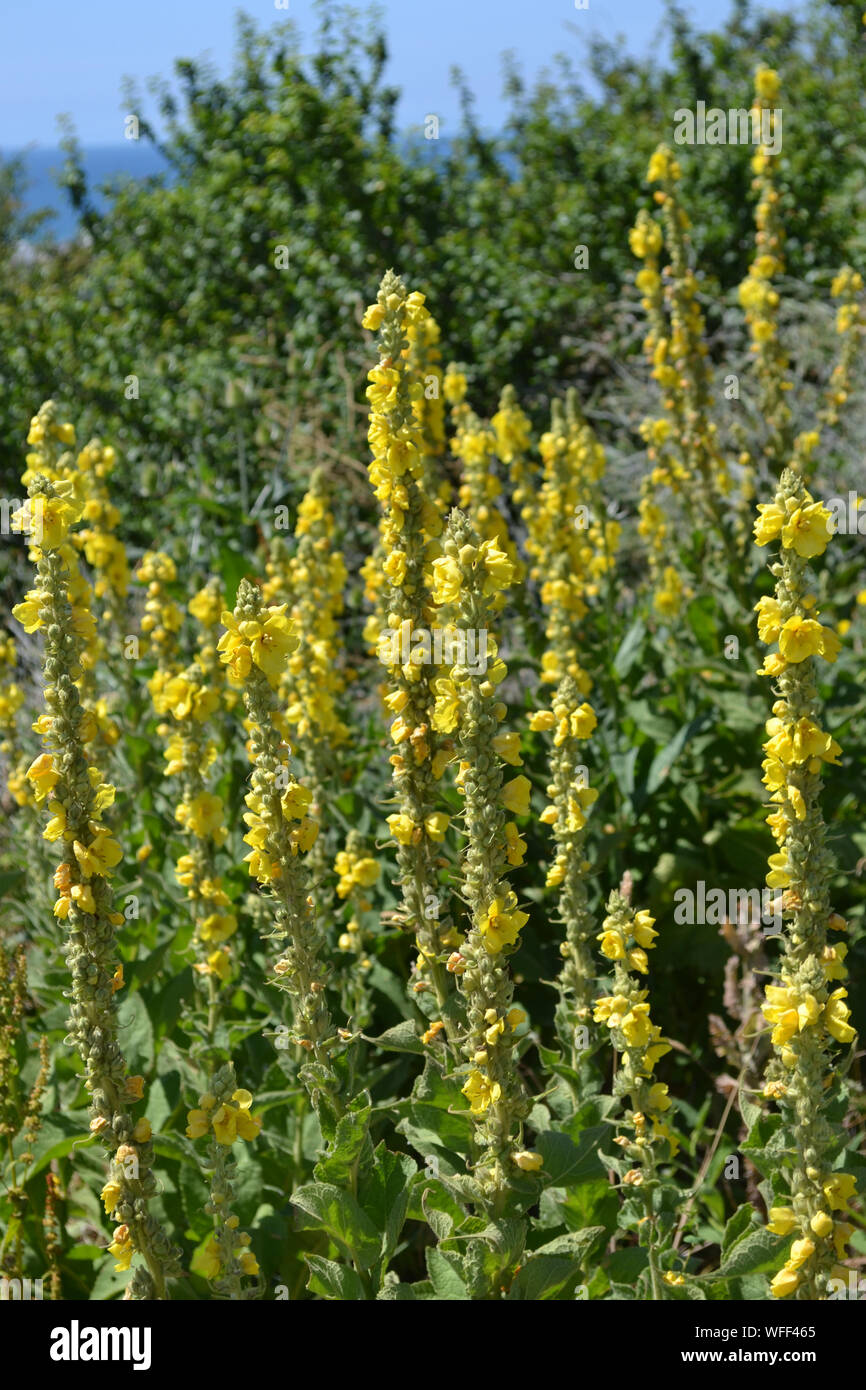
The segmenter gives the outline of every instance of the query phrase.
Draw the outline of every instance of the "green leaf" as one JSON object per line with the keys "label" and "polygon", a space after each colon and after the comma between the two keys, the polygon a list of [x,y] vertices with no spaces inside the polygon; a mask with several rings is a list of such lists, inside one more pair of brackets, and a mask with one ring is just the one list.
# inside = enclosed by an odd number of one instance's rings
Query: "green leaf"
{"label": "green leaf", "polygon": [[646,790],[648,795],[652,795],[658,789],[668,776],[672,766],[691,736],[701,725],[704,721],[700,718],[682,726],[666,746],[657,753],[651,764],[647,775]]}
{"label": "green leaf", "polygon": [[432,1190],[426,1189],[422,1195],[422,1207],[426,1220],[439,1241],[443,1241],[447,1239],[453,1228],[453,1219],[449,1213],[435,1207],[430,1200]]}
{"label": "green leaf", "polygon": [[365,1039],[383,1050],[423,1055],[426,1049],[419,1036],[416,1023],[412,1020],[407,1020],[385,1031],[378,1037]]}
{"label": "green leaf", "polygon": [[714,599],[708,595],[703,595],[692,600],[687,607],[685,616],[702,649],[710,655],[718,655],[721,647],[719,640],[717,611]]}
{"label": "green leaf", "polygon": [[154,1057],[154,1034],[148,1007],[140,991],[130,995],[120,1007],[118,1018],[118,1040],[129,1070],[133,1072],[140,1071],[146,1073],[152,1068]]}
{"label": "green leaf", "polygon": [[507,1296],[509,1300],[519,1300],[530,1301],[543,1300],[562,1289],[569,1279],[580,1274],[579,1262],[564,1256],[550,1255],[535,1255],[521,1267],[512,1282]]}
{"label": "green leaf", "polygon": [[541,1172],[549,1186],[565,1186],[595,1179],[604,1173],[596,1151],[598,1145],[609,1133],[608,1126],[593,1126],[580,1133],[578,1144],[561,1131],[549,1130],[537,1136],[535,1149],[543,1155],[544,1163]]}
{"label": "green leaf", "polygon": [[398,1244],[408,1208],[412,1181],[417,1170],[414,1162],[409,1155],[389,1151],[383,1141],[376,1148],[371,1163],[363,1167],[359,1176],[358,1198],[361,1206],[376,1229],[382,1233],[381,1250],[383,1260],[387,1264]]}
{"label": "green leaf", "polygon": [[426,1251],[427,1268],[437,1299],[452,1301],[471,1301],[469,1289],[463,1277],[461,1261],[454,1253],[446,1253],[435,1247],[429,1247]]}
{"label": "green leaf", "polygon": [[363,1268],[369,1268],[379,1256],[381,1238],[372,1222],[350,1194],[328,1183],[312,1182],[297,1189],[289,1200],[300,1210],[299,1224],[302,1229],[324,1229]]}
{"label": "green leaf", "polygon": [[613,673],[621,679],[627,675],[637,658],[647,629],[642,619],[638,618],[628,630],[614,658],[612,666]]}
{"label": "green leaf", "polygon": [[378,1300],[397,1301],[437,1301],[437,1295],[433,1285],[430,1281],[426,1280],[410,1284],[398,1282],[387,1283],[378,1294]]}
{"label": "green leaf", "polygon": [[28,1181],[37,1174],[54,1159],[65,1157],[74,1150],[93,1147],[97,1142],[86,1130],[87,1117],[83,1114],[82,1119],[85,1126],[62,1114],[55,1114],[43,1121],[37,1138],[32,1150],[33,1160],[27,1174]]}
{"label": "green leaf", "polygon": [[705,1277],[711,1281],[715,1278],[726,1278],[772,1270],[777,1262],[779,1254],[787,1246],[787,1238],[777,1236],[759,1226],[745,1232],[739,1239],[734,1242],[728,1253],[722,1260],[717,1271]]}
{"label": "green leaf", "polygon": [[751,1229],[755,1213],[754,1209],[749,1203],[740,1205],[726,1223],[721,1245],[721,1253],[722,1261],[729,1254],[735,1244]]}
{"label": "green leaf", "polygon": [[369,1121],[372,1109],[369,1093],[363,1092],[361,1096],[355,1098],[349,1110],[338,1119],[333,1140],[326,1155],[317,1163],[314,1171],[316,1179],[339,1186],[347,1186],[351,1172],[356,1169],[363,1153],[369,1158],[372,1148],[369,1139]]}
{"label": "green leaf", "polygon": [[747,1137],[740,1146],[742,1153],[749,1157],[763,1175],[773,1174],[780,1167],[788,1149],[781,1116],[777,1114],[763,1114],[753,1125]]}
{"label": "green leaf", "polygon": [[308,1290],[328,1300],[353,1301],[366,1301],[366,1294],[360,1277],[355,1270],[328,1259],[309,1253],[304,1257],[310,1270],[310,1278],[307,1285]]}
{"label": "green leaf", "polygon": [[605,1228],[601,1226],[592,1226],[580,1231],[569,1232],[559,1236],[542,1246],[533,1253],[533,1258],[542,1255],[558,1256],[567,1255],[576,1260],[581,1261],[587,1257],[598,1240],[605,1236]]}

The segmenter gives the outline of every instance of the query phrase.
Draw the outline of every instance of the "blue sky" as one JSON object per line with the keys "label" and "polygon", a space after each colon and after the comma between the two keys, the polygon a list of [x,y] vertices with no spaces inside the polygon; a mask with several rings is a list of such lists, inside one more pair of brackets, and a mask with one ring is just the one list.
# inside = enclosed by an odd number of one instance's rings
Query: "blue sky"
{"label": "blue sky", "polygon": [[[1,0],[0,15],[0,149],[15,149],[30,143],[57,145],[56,114],[70,112],[82,144],[114,144],[123,141],[120,82],[125,73],[141,80],[154,75],[170,76],[173,59],[208,54],[223,69],[228,67],[233,47],[235,13],[242,7],[262,27],[288,15],[296,21],[303,37],[313,33],[314,0],[288,0],[288,11],[276,8],[275,0],[249,0],[241,7],[233,0],[39,0]],[[535,75],[558,49],[581,55],[580,33],[594,30],[608,39],[623,33],[634,53],[663,52],[656,41],[663,10],[662,0],[589,0],[587,9],[577,10],[574,0],[383,0],[391,57],[389,78],[405,91],[398,117],[402,126],[421,123],[428,112],[439,114],[446,134],[459,112],[448,72],[455,61],[464,69],[477,96],[481,123],[494,128],[502,117],[500,56],[505,49],[517,50],[526,73]],[[712,28],[730,8],[728,0],[692,0],[689,12],[704,25]]]}

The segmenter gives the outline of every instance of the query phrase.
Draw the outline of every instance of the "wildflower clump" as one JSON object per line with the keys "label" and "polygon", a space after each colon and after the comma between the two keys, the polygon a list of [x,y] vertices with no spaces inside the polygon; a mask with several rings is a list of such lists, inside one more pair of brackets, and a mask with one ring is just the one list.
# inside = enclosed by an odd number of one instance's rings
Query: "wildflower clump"
{"label": "wildflower clump", "polygon": [[853,369],[866,337],[866,307],[863,296],[864,282],[861,274],[848,266],[835,276],[831,286],[831,297],[839,301],[836,313],[835,326],[841,341],[840,357],[832,372],[828,386],[826,404],[821,417],[828,425],[835,425],[838,421],[841,407],[848,401],[852,379]]}
{"label": "wildflower clump", "polygon": [[82,512],[65,487],[37,474],[29,484],[29,501],[18,515],[18,524],[30,534],[37,557],[37,587],[32,602],[45,635],[43,667],[46,714],[39,722],[45,748],[26,773],[39,803],[45,803],[50,816],[44,834],[50,842],[62,841],[63,857],[53,876],[58,895],[53,911],[66,932],[66,958],[71,979],[69,1033],[84,1062],[91,1117],[90,1129],[110,1155],[108,1179],[101,1193],[106,1212],[119,1222],[110,1248],[120,1270],[129,1269],[136,1252],[143,1257],[128,1287],[129,1298],[166,1298],[166,1280],[178,1272],[177,1255],[147,1204],[156,1191],[150,1123],[144,1118],[134,1121],[131,1108],[143,1099],[143,1078],[128,1074],[119,1042],[116,994],[123,986],[123,969],[115,954],[115,934],[125,918],[113,910],[110,877],[122,859],[122,849],[102,819],[116,792],[93,763],[87,749],[98,731],[95,719],[83,709],[77,683],[82,677],[82,637],[76,629],[69,593],[69,530]]}
{"label": "wildflower clump", "polygon": [[777,1297],[826,1299],[829,1279],[846,1276],[840,1263],[853,1228],[843,1217],[855,1186],[854,1177],[832,1170],[840,1139],[830,1112],[839,1089],[840,1064],[835,1048],[847,1048],[855,1038],[846,1001],[846,945],[829,943],[828,928],[846,925],[831,910],[830,885],[834,867],[820,805],[823,768],[839,762],[840,746],[824,727],[817,685],[819,663],[834,663],[841,646],[835,630],[821,622],[816,596],[808,591],[808,562],[824,553],[835,530],[831,513],[810,495],[799,473],[790,468],[783,471],[774,501],[759,506],[754,536],[759,546],[780,546],[770,570],[775,580],[774,595],[762,597],[756,606],[760,641],[775,649],[767,655],[760,673],[773,679],[778,696],[767,729],[763,778],[772,807],[767,819],[778,848],[770,858],[767,885],[776,891],[783,924],[778,980],[767,986],[763,1009],[775,1053],[768,1064],[766,1094],[777,1102],[790,1143],[782,1171],[790,1196],[771,1211],[770,1231],[795,1235],[786,1264],[771,1283]]}
{"label": "wildflower clump", "polygon": [[328,1057],[335,1042],[325,996],[328,971],[322,955],[323,937],[315,917],[304,856],[314,844],[319,826],[307,815],[312,795],[294,776],[289,762],[290,750],[277,728],[280,706],[277,692],[289,657],[299,644],[283,605],[264,607],[259,589],[249,580],[240,581],[234,612],[223,613],[224,632],[218,644],[222,659],[241,684],[250,733],[248,752],[252,765],[251,788],[245,797],[249,872],[267,892],[274,905],[273,938],[286,943],[274,967],[273,983],[290,994],[293,1014],[292,1040],[312,1056],[302,1075],[316,1105],[334,1110],[338,1086]]}
{"label": "wildflower clump", "polygon": [[575,1065],[589,1042],[583,1039],[592,999],[596,970],[591,942],[593,921],[589,906],[586,880],[590,866],[585,857],[584,842],[588,815],[599,794],[590,784],[582,748],[597,726],[596,716],[573,677],[567,675],[559,684],[551,708],[530,715],[531,730],[551,732],[549,803],[539,818],[550,827],[557,853],[546,877],[546,886],[558,889],[558,907],[566,935],[559,949],[564,962],[558,980],[560,999],[557,1020],[559,1035],[568,1047]]}
{"label": "wildflower clump", "polygon": [[260,1279],[252,1286],[246,1285],[243,1279],[260,1275],[258,1263],[250,1247],[251,1237],[239,1229],[239,1220],[232,1210],[234,1192],[232,1183],[238,1169],[230,1151],[237,1140],[253,1142],[261,1131],[261,1119],[251,1114],[253,1098],[247,1090],[237,1088],[234,1067],[229,1063],[217,1070],[211,1079],[208,1092],[199,1096],[199,1105],[188,1113],[186,1134],[192,1140],[208,1139],[207,1155],[204,1166],[210,1177],[210,1195],[205,1211],[213,1217],[214,1229],[199,1257],[198,1269],[210,1283],[217,1298],[237,1299],[256,1298],[262,1293]]}
{"label": "wildflower clump", "polygon": [[152,697],[157,700],[163,686],[175,672],[178,664],[179,635],[184,619],[183,610],[171,595],[171,587],[177,580],[176,564],[169,555],[160,551],[147,551],[142,558],[134,575],[136,581],[147,586],[144,610],[140,625],[145,641],[145,648],[154,657],[155,671],[148,684]]}
{"label": "wildflower clump", "polygon": [[[755,254],[747,275],[739,287],[739,301],[744,310],[758,377],[760,412],[767,429],[764,453],[777,472],[791,451],[791,411],[787,398],[792,388],[787,354],[779,334],[780,294],[774,283],[784,272],[784,224],[778,180],[779,150],[774,149],[781,88],[778,72],[761,66],[756,72],[753,113],[760,117],[762,134],[769,132],[771,143],[761,144],[752,159],[753,189],[757,196]],[[746,454],[746,487],[753,494],[753,461]]]}
{"label": "wildflower clump", "polygon": [[641,1244],[648,1249],[651,1295],[655,1300],[663,1297],[660,1257],[673,1225],[674,1206],[663,1198],[664,1185],[658,1171],[660,1162],[675,1156],[680,1144],[664,1118],[671,1105],[667,1085],[655,1079],[655,1066],[671,1047],[663,1038],[661,1027],[653,1023],[650,1015],[649,992],[639,981],[650,973],[647,952],[653,948],[658,933],[649,912],[633,910],[623,893],[612,892],[598,938],[602,957],[614,965],[613,994],[596,999],[593,1019],[607,1028],[611,1044],[622,1056],[614,1078],[613,1093],[623,1103],[615,1140],[620,1153],[610,1161],[618,1175],[626,1204],[620,1224],[638,1229]]}
{"label": "wildflower clump", "polygon": [[366,852],[363,837],[354,829],[349,831],[344,849],[338,851],[333,868],[337,877],[336,892],[338,898],[345,903],[350,915],[338,937],[337,945],[341,956],[338,965],[341,984],[341,1002],[350,1021],[358,1028],[365,1028],[373,1015],[369,981],[374,934],[370,927],[372,904],[368,895],[371,888],[378,882],[381,872],[380,862],[371,854]]}
{"label": "wildflower clump", "polygon": [[[262,589],[265,602],[283,596],[298,644],[290,654],[278,691],[284,707],[281,726],[303,769],[305,782],[312,794],[310,812],[320,825],[337,775],[338,752],[351,736],[339,708],[348,681],[341,660],[340,620],[346,574],[342,553],[335,547],[335,522],[324,472],[316,468],[298,510],[294,551],[276,570],[275,578]],[[325,836],[319,836],[310,853],[309,865],[314,884],[325,874]]]}
{"label": "wildflower clump", "polygon": [[426,315],[422,294],[408,294],[401,279],[389,271],[382,281],[376,303],[368,308],[364,324],[379,332],[379,364],[369,372],[370,417],[368,435],[373,456],[368,475],[383,511],[380,532],[386,585],[382,602],[386,616],[379,642],[379,656],[388,673],[386,704],[390,717],[391,761],[396,810],[387,819],[396,846],[404,925],[417,942],[420,967],[428,978],[419,980],[419,994],[431,990],[439,1019],[445,1013],[451,979],[445,969],[451,926],[447,913],[439,911],[437,859],[449,818],[439,810],[437,785],[451,756],[447,732],[433,725],[432,653],[424,651],[423,640],[434,626],[433,608],[425,574],[431,537],[441,526],[439,510],[424,492],[420,457],[424,447],[415,404],[422,387],[408,369],[408,327]]}
{"label": "wildflower clump", "polygon": [[528,816],[530,783],[522,774],[505,781],[505,766],[521,766],[519,735],[499,731],[507,711],[496,691],[508,672],[488,632],[495,601],[512,581],[513,564],[491,539],[481,540],[464,514],[454,509],[447,524],[442,555],[433,564],[433,593],[439,605],[439,621],[459,634],[486,633],[486,670],[473,672],[458,656],[447,674],[436,681],[435,725],[456,731],[459,764],[458,785],[464,800],[463,827],[467,840],[461,863],[461,890],[471,916],[469,934],[449,960],[449,969],[458,977],[465,1000],[467,1029],[462,1046],[471,1070],[462,1090],[471,1104],[478,1153],[474,1177],[494,1212],[503,1209],[517,1156],[523,1152],[523,1124],[529,1109],[528,1098],[516,1071],[517,1033],[527,1016],[513,1005],[514,984],[507,958],[518,947],[521,930],[528,919],[506,877],[506,864],[521,864],[526,846],[511,815]]}

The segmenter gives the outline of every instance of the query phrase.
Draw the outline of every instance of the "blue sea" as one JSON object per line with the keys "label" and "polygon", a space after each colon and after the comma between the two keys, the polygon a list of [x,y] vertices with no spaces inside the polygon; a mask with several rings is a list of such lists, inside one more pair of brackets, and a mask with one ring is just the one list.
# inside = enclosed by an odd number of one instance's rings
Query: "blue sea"
{"label": "blue sea", "polygon": [[[67,159],[61,149],[36,147],[23,150],[0,150],[0,159],[7,161],[13,158],[21,160],[26,185],[22,197],[24,211],[28,213],[48,207],[54,216],[45,224],[44,231],[63,241],[75,235],[77,227],[77,216],[64,189],[58,187],[56,179]],[[152,146],[144,142],[129,141],[119,145],[89,146],[82,149],[82,160],[93,201],[97,207],[104,207],[106,199],[97,192],[99,186],[109,181],[129,179],[139,180],[167,171],[166,162]]]}
{"label": "blue sea", "polygon": [[[23,211],[29,213],[48,208],[52,215],[37,235],[36,241],[46,234],[65,241],[76,234],[78,219],[65,190],[58,186],[57,179],[67,159],[62,149],[33,147],[22,150],[0,149],[0,161],[20,160],[26,185],[22,193]],[[97,191],[105,183],[126,180],[141,180],[154,175],[168,174],[169,165],[149,143],[130,141],[118,145],[88,146],[82,148],[82,160],[92,201],[100,209],[109,201]],[[426,141],[414,132],[397,138],[397,144],[405,150],[413,150],[418,160],[435,160],[446,155],[452,143],[447,136],[435,141]]]}

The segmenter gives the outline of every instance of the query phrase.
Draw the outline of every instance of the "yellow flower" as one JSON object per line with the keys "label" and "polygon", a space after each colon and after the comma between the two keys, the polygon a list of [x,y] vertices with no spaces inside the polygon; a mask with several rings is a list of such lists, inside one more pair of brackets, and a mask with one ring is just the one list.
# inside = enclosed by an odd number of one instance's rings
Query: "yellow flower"
{"label": "yellow flower", "polygon": [[773,1296],[779,1298],[787,1297],[796,1290],[800,1282],[800,1275],[794,1270],[786,1266],[777,1273],[772,1280],[770,1285]]}
{"label": "yellow flower", "polygon": [[501,1084],[491,1082],[490,1078],[477,1070],[473,1070],[461,1091],[470,1100],[471,1114],[483,1114],[490,1106],[498,1101],[501,1095]]}
{"label": "yellow flower", "polygon": [[787,521],[781,533],[783,547],[794,549],[797,554],[805,559],[822,555],[834,533],[833,517],[831,513],[819,503],[796,508]]}
{"label": "yellow flower", "polygon": [[754,525],[754,535],[757,546],[763,546],[771,542],[779,536],[787,519],[785,510],[775,502],[758,505],[759,516]]}
{"label": "yellow flower", "polygon": [[212,1235],[202,1250],[196,1262],[197,1269],[205,1279],[212,1280],[218,1277],[221,1269],[221,1264],[219,1248],[215,1239]]}
{"label": "yellow flower", "polygon": [[222,1104],[213,1115],[212,1123],[215,1137],[219,1143],[227,1147],[232,1145],[237,1137],[237,1123],[238,1111],[230,1105]]}
{"label": "yellow flower", "polygon": [[771,1233],[781,1236],[786,1236],[796,1229],[798,1224],[796,1214],[791,1207],[784,1206],[770,1208],[770,1219],[767,1224],[767,1228]]}
{"label": "yellow flower", "polygon": [[757,95],[765,101],[770,102],[777,100],[780,93],[780,82],[778,74],[774,69],[759,67],[755,74],[755,88]]}
{"label": "yellow flower", "polygon": [[541,1169],[544,1161],[543,1155],[535,1151],[524,1150],[519,1152],[512,1154],[512,1158],[515,1163],[522,1171],[535,1172]]}
{"label": "yellow flower", "polygon": [[118,864],[122,857],[122,851],[119,844],[113,839],[107,830],[101,830],[86,848],[78,841],[73,841],[73,850],[82,872],[87,879],[95,875],[102,876],[110,876],[110,870]]}
{"label": "yellow flower", "polygon": [[459,693],[452,680],[445,678],[438,678],[432,682],[432,687],[435,697],[435,702],[432,717],[433,728],[440,732],[447,733],[453,732],[457,727],[460,706]]}
{"label": "yellow flower", "polygon": [[781,629],[781,609],[778,601],[774,597],[763,596],[755,606],[755,610],[758,614],[758,635],[762,642],[768,644],[778,640]]}
{"label": "yellow flower", "polygon": [[219,832],[224,830],[223,823],[223,803],[221,797],[207,792],[200,793],[188,804],[182,803],[176,814],[179,821],[200,838],[219,838]]}
{"label": "yellow flower", "polygon": [[115,1267],[115,1272],[123,1272],[129,1270],[134,1251],[132,1246],[129,1228],[125,1223],[115,1229],[113,1242],[108,1246],[109,1252],[115,1256],[117,1260]]}
{"label": "yellow flower", "polygon": [[193,1109],[187,1114],[188,1125],[186,1131],[187,1136],[193,1140],[201,1137],[208,1132],[210,1125],[210,1121],[207,1113],[201,1109]]}
{"label": "yellow flower", "polygon": [[845,1210],[849,1201],[853,1198],[856,1192],[856,1179],[851,1175],[843,1173],[833,1173],[822,1185],[824,1194],[832,1211]]}
{"label": "yellow flower", "polygon": [[[30,499],[10,517],[10,525],[13,532],[24,532],[32,537],[35,543],[50,550],[57,550],[66,538],[70,526],[81,517],[82,505],[61,496],[47,497],[41,495]],[[55,484],[55,488],[58,492],[62,484]]]}
{"label": "yellow flower", "polygon": [[649,1016],[649,1004],[637,1004],[628,1012],[622,1020],[622,1031],[630,1046],[640,1048],[651,1040],[652,1034],[652,1025]]}
{"label": "yellow flower", "polygon": [[827,1029],[839,1043],[844,1044],[851,1042],[855,1036],[855,1029],[850,1026],[847,1021],[850,1016],[850,1011],[842,1001],[847,995],[847,989],[839,988],[830,995],[824,1010],[824,1022]]}
{"label": "yellow flower", "polygon": [[121,1184],[113,1180],[109,1180],[103,1187],[100,1194],[100,1197],[104,1204],[106,1214],[111,1215],[120,1199],[122,1192],[122,1188]]}
{"label": "yellow flower", "polygon": [[811,656],[825,655],[825,640],[829,634],[830,640],[828,650],[833,653],[826,658],[833,661],[838,651],[837,639],[831,631],[815,620],[794,615],[785,622],[780,630],[779,642],[780,652],[788,663],[798,663]]}
{"label": "yellow flower", "polygon": [[520,775],[504,785],[502,789],[502,802],[506,809],[516,815],[525,816],[529,814],[529,802],[531,787],[529,780],[524,775]]}
{"label": "yellow flower", "polygon": [[378,303],[368,306],[362,319],[362,327],[371,331],[376,332],[381,326],[384,315],[384,310]]}
{"label": "yellow flower", "polygon": [[515,732],[502,732],[492,738],[492,746],[502,759],[511,765],[522,765],[523,760],[520,756],[520,735]]}
{"label": "yellow flower", "polygon": [[52,791],[59,780],[60,774],[55,770],[52,757],[49,753],[41,753],[32,763],[26,773],[26,777],[31,783],[37,802],[42,802],[45,798]]}
{"label": "yellow flower", "polygon": [[815,1244],[808,1236],[793,1242],[787,1264],[791,1269],[798,1269],[814,1254]]}
{"label": "yellow flower", "polygon": [[407,815],[395,813],[386,818],[392,835],[399,844],[408,845],[412,843],[416,826]]}
{"label": "yellow flower", "polygon": [[441,812],[436,812],[426,817],[424,822],[425,828],[428,838],[435,842],[440,842],[444,841],[445,833],[450,822],[450,816]]}
{"label": "yellow flower", "polygon": [[498,954],[504,947],[516,944],[520,930],[528,919],[528,915],[516,908],[516,894],[511,890],[504,898],[496,897],[480,919],[479,930],[487,950],[492,954]]}
{"label": "yellow flower", "polygon": [[820,1211],[810,1219],[810,1227],[814,1234],[823,1239],[833,1234],[834,1222],[828,1213]]}

